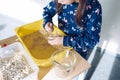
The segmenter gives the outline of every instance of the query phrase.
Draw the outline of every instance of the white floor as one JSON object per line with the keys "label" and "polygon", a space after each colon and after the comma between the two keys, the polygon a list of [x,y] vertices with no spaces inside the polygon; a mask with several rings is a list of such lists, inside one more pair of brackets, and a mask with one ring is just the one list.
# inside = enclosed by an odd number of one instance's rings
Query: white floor
{"label": "white floor", "polygon": [[14,19],[5,15],[1,15],[0,13],[0,40],[10,37],[14,35],[15,35],[14,29],[17,27],[25,24],[24,22]]}

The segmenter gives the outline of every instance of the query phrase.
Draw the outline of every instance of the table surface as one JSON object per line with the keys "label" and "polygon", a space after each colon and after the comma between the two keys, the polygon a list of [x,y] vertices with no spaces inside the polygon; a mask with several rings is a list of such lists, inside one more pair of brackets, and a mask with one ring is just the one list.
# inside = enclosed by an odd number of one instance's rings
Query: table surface
{"label": "table surface", "polygon": [[[84,59],[75,51],[74,52],[76,56],[76,60],[77,59],[76,63],[72,71],[71,70],[69,76],[63,77],[65,78],[60,78],[57,76],[56,75],[54,70],[56,70],[54,68],[50,69],[50,70],[45,76],[42,80],[55,80],[53,79],[60,80],[72,80],[77,76],[82,73],[90,67],[90,64]],[[62,76],[62,73],[61,74]],[[64,74],[64,73],[63,72],[63,74]],[[51,78],[51,76],[52,76],[52,77]]]}
{"label": "table surface", "polygon": [[[75,76],[79,75],[81,73],[90,67],[90,64],[85,60],[78,53],[76,53],[77,57],[78,60],[77,60],[77,65],[75,66],[75,71],[73,71],[73,73],[71,75],[70,78],[76,77]],[[52,71],[52,66],[49,66],[49,67],[39,67],[40,71],[38,75],[38,80],[50,80],[47,76],[49,76],[51,74],[51,71]],[[7,45],[11,44],[17,41],[19,41],[16,35],[13,36],[0,41],[0,45],[3,47],[5,43]],[[48,79],[45,78],[47,77]],[[53,80],[53,78],[51,80]],[[43,78],[44,77],[44,79]],[[48,73],[48,74],[47,73]],[[47,75],[46,75],[47,74]],[[74,75],[73,74],[74,74]],[[54,76],[54,75],[53,75]],[[51,77],[50,77],[51,78]],[[67,80],[67,79],[66,80]]]}
{"label": "table surface", "polygon": [[[18,41],[17,36],[14,35],[14,36],[1,40],[0,39],[0,43],[1,47],[4,47],[5,44],[8,45],[13,43],[17,41]],[[50,67],[39,67],[40,71],[38,75],[38,80],[41,80],[49,71],[52,67],[53,66],[48,66]]]}

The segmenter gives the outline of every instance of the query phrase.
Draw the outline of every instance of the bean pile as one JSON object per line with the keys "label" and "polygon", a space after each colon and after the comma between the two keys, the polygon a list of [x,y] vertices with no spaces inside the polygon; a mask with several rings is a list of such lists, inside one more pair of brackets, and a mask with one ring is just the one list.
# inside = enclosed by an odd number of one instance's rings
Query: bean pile
{"label": "bean pile", "polygon": [[25,55],[20,54],[16,54],[14,57],[5,59],[0,59],[0,70],[3,74],[3,80],[19,80],[23,79],[29,75],[30,74],[34,72],[28,63],[24,56]]}

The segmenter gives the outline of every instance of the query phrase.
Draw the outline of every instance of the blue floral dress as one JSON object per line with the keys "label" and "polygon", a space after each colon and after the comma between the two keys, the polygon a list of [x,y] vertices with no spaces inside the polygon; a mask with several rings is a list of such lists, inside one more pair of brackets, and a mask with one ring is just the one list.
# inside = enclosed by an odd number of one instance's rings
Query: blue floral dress
{"label": "blue floral dress", "polygon": [[[94,47],[99,41],[101,28],[102,18],[102,11],[100,3],[99,4],[98,0],[88,0],[86,7],[85,12],[81,20],[81,21],[84,26],[84,28],[80,28],[77,24],[75,20],[75,13],[77,9],[78,5],[77,1],[70,4],[63,4],[62,10],[58,16],[58,27],[66,34],[68,35],[66,36],[64,36],[63,43],[64,46],[70,46],[74,48],[74,50],[76,50],[84,59],[88,53],[87,53],[91,48],[95,48]],[[43,25],[44,27],[47,22],[52,22],[52,18],[56,13],[56,4],[54,0],[52,1],[45,7],[44,8],[43,16],[44,20],[44,23]]]}

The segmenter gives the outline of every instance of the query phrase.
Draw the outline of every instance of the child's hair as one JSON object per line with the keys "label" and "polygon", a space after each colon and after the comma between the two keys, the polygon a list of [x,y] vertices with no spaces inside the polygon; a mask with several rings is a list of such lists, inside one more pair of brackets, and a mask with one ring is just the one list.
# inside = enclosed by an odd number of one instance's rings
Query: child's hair
{"label": "child's hair", "polygon": [[[79,4],[76,12],[75,18],[77,23],[80,27],[84,27],[82,24],[81,19],[84,13],[87,1],[88,0],[79,0]],[[58,0],[55,0],[57,7],[57,13],[59,14],[62,10],[63,5],[59,3],[58,4]]]}

